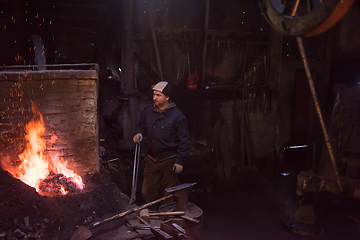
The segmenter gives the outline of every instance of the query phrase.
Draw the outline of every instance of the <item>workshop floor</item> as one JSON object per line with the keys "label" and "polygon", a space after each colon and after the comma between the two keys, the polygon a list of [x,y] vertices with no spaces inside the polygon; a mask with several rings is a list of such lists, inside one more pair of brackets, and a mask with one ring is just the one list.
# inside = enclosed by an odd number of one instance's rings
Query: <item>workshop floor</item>
{"label": "workshop floor", "polygon": [[203,209],[204,213],[204,240],[234,239],[249,240],[259,239],[264,240],[294,240],[303,239],[330,240],[335,239],[360,240],[360,201],[326,194],[317,194],[313,205],[315,213],[316,221],[317,226],[308,228],[301,225],[293,225],[296,229],[300,229],[313,234],[309,236],[303,236],[293,233],[293,229],[290,225],[292,216],[295,212],[298,206],[298,198],[295,192],[296,188],[296,180],[297,174],[291,174],[287,176],[280,175],[267,180],[262,179],[261,183],[243,185],[239,184],[230,188],[215,189],[212,193],[191,195],[189,199]]}
{"label": "workshop floor", "polygon": [[[315,212],[317,226],[308,226],[296,225],[290,226],[290,220],[298,206],[298,197],[295,192],[297,173],[286,176],[280,175],[266,179],[260,174],[255,178],[251,179],[247,177],[241,180],[246,180],[232,187],[226,187],[201,188],[200,183],[198,189],[189,195],[189,201],[193,202],[203,210],[203,240],[226,240],[230,239],[249,240],[297,240],[301,239],[318,240],[360,240],[360,201],[343,197],[326,194],[317,194],[313,205]],[[127,205],[128,199],[122,201],[119,197],[119,189],[106,178],[93,179],[92,182],[100,182],[92,187],[93,191],[82,195],[57,198],[48,198],[39,196],[33,189],[8,175],[5,171],[0,171],[0,179],[2,183],[0,187],[0,239],[23,239],[17,235],[21,231],[32,235],[41,233],[42,239],[69,239],[77,225],[82,225],[89,221],[100,220],[125,210],[121,206]],[[311,236],[301,236],[293,233],[294,228],[315,234]],[[30,227],[26,228],[22,223],[27,216],[30,220]],[[114,228],[108,224],[107,228]],[[120,200],[125,203],[120,204]]]}

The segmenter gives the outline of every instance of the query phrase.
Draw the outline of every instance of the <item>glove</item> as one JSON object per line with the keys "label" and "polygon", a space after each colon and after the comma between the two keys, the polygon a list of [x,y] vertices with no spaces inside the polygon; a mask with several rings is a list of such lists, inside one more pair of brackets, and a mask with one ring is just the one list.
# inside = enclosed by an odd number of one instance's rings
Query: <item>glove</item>
{"label": "glove", "polygon": [[173,170],[175,174],[180,174],[178,173],[182,172],[183,168],[183,166],[179,164],[175,163],[173,166],[173,169],[171,170]]}
{"label": "glove", "polygon": [[141,140],[142,142],[143,136],[141,133],[137,133],[133,138],[134,143],[139,144],[140,144]]}

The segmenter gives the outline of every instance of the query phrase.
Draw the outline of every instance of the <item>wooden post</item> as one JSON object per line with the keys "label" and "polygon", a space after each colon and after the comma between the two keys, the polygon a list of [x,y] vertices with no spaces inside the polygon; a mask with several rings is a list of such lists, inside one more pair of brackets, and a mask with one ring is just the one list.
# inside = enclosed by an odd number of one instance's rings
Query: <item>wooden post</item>
{"label": "wooden post", "polygon": [[244,74],[245,73],[245,69],[247,62],[248,53],[249,49],[249,42],[247,42],[245,52],[243,65],[242,72],[243,79],[242,92],[242,106],[241,125],[241,154],[240,165],[241,167],[245,167],[245,123],[246,105],[245,107],[246,82],[246,78]]}
{"label": "wooden post", "polygon": [[134,83],[134,64],[133,41],[133,4],[133,0],[121,0],[122,24],[122,31],[121,54],[121,61],[122,89],[124,94],[129,96],[129,105],[124,105],[129,108],[130,116],[130,122],[124,122],[124,138],[129,138],[133,136],[135,129],[137,117],[136,107],[137,103],[136,98],[137,97],[131,96],[134,91],[135,84]]}
{"label": "wooden post", "polygon": [[302,38],[300,37],[296,37],[296,38],[299,48],[302,60],[304,64],[304,68],[307,76],[310,89],[314,102],[320,123],[322,129],[326,144],[331,160],[333,167],[333,168],[337,181],[340,192],[343,192],[343,188],[340,179],[337,166],[336,163],[335,157],[333,153],[330,141],[325,125],[322,115],[315,89],[315,88],[312,77],[310,72],[310,68],[307,59],[303,44]]}
{"label": "wooden post", "polygon": [[208,28],[209,10],[209,4],[210,0],[206,0],[205,11],[204,31],[204,43],[202,61],[202,70],[201,81],[202,82],[198,83],[200,89],[203,85],[205,80],[206,64],[207,43],[208,32]]}
{"label": "wooden post", "polygon": [[133,70],[133,33],[132,25],[133,0],[121,0],[122,30],[121,55],[121,64],[122,86],[123,90],[126,95],[132,93],[134,86],[133,79],[134,81]]}
{"label": "wooden post", "polygon": [[146,2],[148,11],[149,21],[151,29],[152,37],[155,51],[157,64],[158,65],[158,69],[160,74],[161,81],[163,81],[163,77],[162,68],[159,51],[157,43],[157,40],[154,27],[151,10],[150,1],[151,0],[147,0]]}

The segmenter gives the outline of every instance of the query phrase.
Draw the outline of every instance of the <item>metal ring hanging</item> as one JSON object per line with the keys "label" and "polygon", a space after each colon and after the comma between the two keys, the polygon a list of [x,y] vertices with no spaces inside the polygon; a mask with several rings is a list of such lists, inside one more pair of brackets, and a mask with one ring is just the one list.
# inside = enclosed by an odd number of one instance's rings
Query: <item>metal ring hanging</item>
{"label": "metal ring hanging", "polygon": [[319,34],[327,30],[337,23],[347,12],[355,1],[356,0],[258,0],[260,5],[261,10],[266,19],[275,30],[285,35],[308,37]]}

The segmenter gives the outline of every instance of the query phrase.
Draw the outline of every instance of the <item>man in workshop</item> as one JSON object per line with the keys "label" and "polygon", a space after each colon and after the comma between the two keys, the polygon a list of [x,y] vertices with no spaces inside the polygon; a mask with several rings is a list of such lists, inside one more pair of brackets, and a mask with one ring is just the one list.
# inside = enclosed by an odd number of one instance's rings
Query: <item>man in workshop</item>
{"label": "man in workshop", "polygon": [[[135,143],[140,144],[143,138],[148,148],[148,153],[144,159],[145,163],[143,178],[142,195],[146,203],[153,201],[158,199],[158,193],[161,186],[162,195],[166,195],[165,189],[171,187],[176,186],[178,182],[178,175],[183,169],[183,165],[188,156],[190,143],[189,138],[189,132],[186,118],[184,115],[170,99],[171,93],[171,87],[168,82],[162,81],[156,84],[153,88],[153,104],[144,109],[136,126],[136,130],[137,134],[132,138]],[[164,202],[168,203],[173,200]]]}

